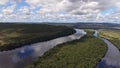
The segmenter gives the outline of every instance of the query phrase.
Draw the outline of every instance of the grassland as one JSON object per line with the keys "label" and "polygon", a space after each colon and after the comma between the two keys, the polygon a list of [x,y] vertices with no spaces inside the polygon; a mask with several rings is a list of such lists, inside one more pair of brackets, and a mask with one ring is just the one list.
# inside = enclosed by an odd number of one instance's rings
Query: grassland
{"label": "grassland", "polygon": [[100,30],[100,36],[109,40],[110,41],[119,48],[120,51],[120,30]]}
{"label": "grassland", "polygon": [[97,63],[99,62],[106,52],[107,48],[106,44],[104,42],[97,38],[92,35],[94,33],[89,31],[88,30],[88,34],[82,38],[82,39],[71,42],[70,42],[63,44],[59,45],[45,53],[42,57],[38,57],[40,58],[35,62],[32,64],[26,67],[29,68],[96,68]]}
{"label": "grassland", "polygon": [[0,51],[6,50],[10,50],[16,48],[26,45],[38,42],[46,41],[52,39],[63,36],[65,36],[75,33],[75,31],[71,28],[70,28],[63,26],[54,26],[50,25],[38,24],[10,24],[6,23],[8,24],[0,24]]}

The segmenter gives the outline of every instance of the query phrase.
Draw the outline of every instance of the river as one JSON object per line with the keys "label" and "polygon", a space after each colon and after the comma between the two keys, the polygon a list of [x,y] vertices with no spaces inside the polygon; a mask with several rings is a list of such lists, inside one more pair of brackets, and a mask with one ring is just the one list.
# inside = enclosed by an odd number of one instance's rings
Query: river
{"label": "river", "polygon": [[43,42],[35,43],[36,44],[27,45],[23,47],[19,48],[13,50],[0,52],[0,68],[25,68],[26,66],[26,65],[30,64],[35,61],[38,57],[42,56],[45,52],[54,47],[57,45],[70,41],[77,40],[75,39],[80,39],[82,37],[87,33],[83,31],[85,30],[75,29],[76,31],[76,33],[68,36],[62,37],[47,41]]}
{"label": "river", "polygon": [[94,36],[95,36],[102,40],[107,44],[108,48],[107,52],[103,58],[102,59],[97,66],[97,68],[120,68],[120,52],[116,46],[115,48],[115,44],[114,46],[110,41],[106,40],[108,39],[100,38],[98,35],[99,32],[97,31],[95,31]]}

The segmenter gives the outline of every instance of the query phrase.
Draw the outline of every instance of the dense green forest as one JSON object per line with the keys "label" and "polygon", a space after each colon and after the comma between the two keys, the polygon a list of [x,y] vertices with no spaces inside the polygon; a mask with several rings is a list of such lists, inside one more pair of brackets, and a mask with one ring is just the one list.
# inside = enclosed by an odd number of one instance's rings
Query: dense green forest
{"label": "dense green forest", "polygon": [[82,38],[79,40],[74,40],[76,41],[66,43],[59,45],[45,53],[42,57],[38,57],[40,58],[35,62],[32,64],[26,67],[29,68],[96,68],[96,66],[99,62],[101,59],[105,54],[107,50],[107,45],[101,40],[93,36],[93,31],[91,32],[92,31],[87,31],[87,35]]}
{"label": "dense green forest", "polygon": [[64,26],[57,26],[42,24],[13,24],[3,23],[5,24],[0,24],[0,51],[6,50],[10,50],[16,48],[29,44],[40,42],[50,40],[58,37],[65,36],[75,33],[75,32],[76,31],[71,28]]}

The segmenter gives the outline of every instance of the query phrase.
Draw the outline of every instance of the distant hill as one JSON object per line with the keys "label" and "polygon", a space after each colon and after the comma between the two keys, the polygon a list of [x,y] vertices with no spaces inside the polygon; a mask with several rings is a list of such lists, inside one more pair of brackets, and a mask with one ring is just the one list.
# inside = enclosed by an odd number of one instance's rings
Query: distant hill
{"label": "distant hill", "polygon": [[[84,22],[72,23],[57,23],[53,22],[55,23],[45,22],[41,23],[37,22],[27,22],[29,23],[21,22],[13,22],[14,24],[12,25],[15,25],[15,23],[18,24],[43,24],[56,25],[68,26],[69,27],[75,28],[88,29],[120,29],[120,24],[112,23],[103,23],[91,22],[86,23],[88,22],[86,22],[82,23]],[[8,22],[4,23],[0,23],[1,26],[1,24],[4,25],[8,25],[8,27],[10,23],[10,26],[12,22]]]}
{"label": "distant hill", "polygon": [[76,28],[87,29],[120,29],[120,24],[110,23],[50,23],[48,24],[57,25],[62,25]]}

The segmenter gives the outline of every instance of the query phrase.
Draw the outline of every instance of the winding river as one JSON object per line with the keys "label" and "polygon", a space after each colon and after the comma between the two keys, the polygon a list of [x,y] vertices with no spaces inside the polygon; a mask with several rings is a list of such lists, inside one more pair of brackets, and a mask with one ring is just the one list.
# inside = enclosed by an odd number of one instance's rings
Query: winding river
{"label": "winding river", "polygon": [[108,48],[107,52],[100,62],[97,66],[97,68],[120,68],[120,51],[117,49],[119,48],[117,48],[109,41],[103,38],[101,38],[98,36],[98,32],[96,31],[94,35],[95,36],[99,38],[105,42],[108,46]]}
{"label": "winding river", "polygon": [[0,68],[25,68],[25,66],[35,61],[38,57],[43,55],[45,52],[59,44],[66,43],[64,42],[72,41],[78,39],[79,39],[85,35],[87,33],[85,32],[84,31],[79,29],[75,29],[76,31],[76,33],[72,35],[67,36],[58,38],[51,40],[43,42],[41,42],[33,44],[19,48],[12,50],[8,51],[0,52]]}

